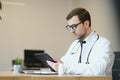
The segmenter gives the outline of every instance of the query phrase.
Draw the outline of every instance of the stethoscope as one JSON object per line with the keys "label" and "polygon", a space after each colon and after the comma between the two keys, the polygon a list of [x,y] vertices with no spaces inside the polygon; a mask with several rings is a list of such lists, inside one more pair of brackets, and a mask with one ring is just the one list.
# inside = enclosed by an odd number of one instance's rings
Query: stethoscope
{"label": "stethoscope", "polygon": [[[89,61],[89,57],[92,50],[95,44],[99,38],[99,35],[97,33],[97,38],[93,44],[89,52],[87,58],[87,62],[86,60],[85,64],[89,64],[90,62]],[[71,55],[75,54],[78,50],[80,46],[78,48],[74,53],[73,51],[75,47],[79,42],[79,40],[76,45],[75,45],[71,51],[72,51]],[[80,55],[80,59],[81,61],[81,56],[82,52]],[[86,43],[84,40],[83,43]],[[81,63],[81,62],[80,61],[80,63]]]}

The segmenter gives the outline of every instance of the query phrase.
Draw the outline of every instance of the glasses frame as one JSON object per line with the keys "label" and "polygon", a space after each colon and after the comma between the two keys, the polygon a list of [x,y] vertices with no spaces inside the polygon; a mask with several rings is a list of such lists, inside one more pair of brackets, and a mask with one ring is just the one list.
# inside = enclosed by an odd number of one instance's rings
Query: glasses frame
{"label": "glasses frame", "polygon": [[66,29],[70,31],[71,30],[75,30],[79,24],[83,23],[81,22],[79,22],[79,23],[71,25],[68,25],[67,24]]}

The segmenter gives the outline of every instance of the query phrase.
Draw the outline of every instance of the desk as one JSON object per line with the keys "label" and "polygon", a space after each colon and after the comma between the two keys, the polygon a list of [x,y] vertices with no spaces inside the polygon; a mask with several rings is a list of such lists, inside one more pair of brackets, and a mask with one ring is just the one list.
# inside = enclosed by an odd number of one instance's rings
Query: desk
{"label": "desk", "polygon": [[4,71],[0,72],[0,80],[112,80],[112,77],[108,76],[87,76],[73,75],[64,75],[60,76],[56,75],[34,75],[22,74],[18,74],[16,75],[12,73],[14,72],[10,71],[7,71],[3,72]]}

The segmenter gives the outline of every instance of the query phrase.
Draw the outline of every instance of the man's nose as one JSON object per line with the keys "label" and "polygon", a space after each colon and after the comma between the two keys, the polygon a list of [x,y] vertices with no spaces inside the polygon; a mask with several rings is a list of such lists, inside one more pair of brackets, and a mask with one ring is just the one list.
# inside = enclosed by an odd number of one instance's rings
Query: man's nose
{"label": "man's nose", "polygon": [[73,29],[71,29],[70,32],[73,33],[76,31]]}

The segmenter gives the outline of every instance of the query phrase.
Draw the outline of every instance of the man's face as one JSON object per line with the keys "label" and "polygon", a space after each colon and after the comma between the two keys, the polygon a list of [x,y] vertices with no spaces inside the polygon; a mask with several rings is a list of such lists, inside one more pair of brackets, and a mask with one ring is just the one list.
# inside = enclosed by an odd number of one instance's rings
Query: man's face
{"label": "man's face", "polygon": [[[80,23],[81,21],[80,22],[78,16],[73,16],[70,20],[68,20],[68,24],[69,26],[78,24],[75,29],[71,29],[70,32],[75,36],[76,39],[84,39],[86,34],[86,35],[87,29],[86,29],[86,26],[84,25],[84,23]],[[80,24],[78,24],[79,22]]]}

